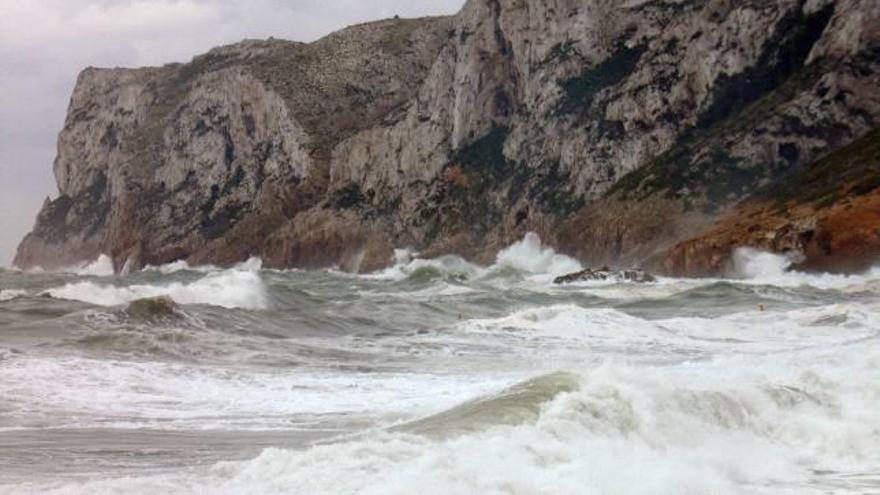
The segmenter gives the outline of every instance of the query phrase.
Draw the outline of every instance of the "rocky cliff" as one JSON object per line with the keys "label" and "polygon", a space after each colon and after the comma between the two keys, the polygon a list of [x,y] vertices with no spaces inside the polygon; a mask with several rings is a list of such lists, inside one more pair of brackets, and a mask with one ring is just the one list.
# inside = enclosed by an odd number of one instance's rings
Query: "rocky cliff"
{"label": "rocky cliff", "polygon": [[[370,270],[390,263],[393,247],[411,246],[426,255],[456,252],[480,262],[490,259],[498,249],[530,230],[586,263],[628,265],[647,262],[679,272],[698,273],[681,267],[723,266],[723,262],[690,262],[682,243],[716,229],[760,190],[769,195],[825,157],[822,170],[844,170],[857,164],[832,155],[860,139],[877,140],[870,132],[880,125],[880,5],[874,0],[471,0],[453,17],[385,21],[351,27],[310,44],[272,40],[246,42],[213,50],[187,64],[145,69],[86,69],[79,78],[60,139],[55,169],[60,197],[47,202],[19,250],[16,265],[52,267],[110,254],[118,269],[180,260],[228,264],[257,254],[270,266],[316,267],[337,264],[351,270]],[[725,258],[724,250],[750,241],[733,232],[710,257]]]}
{"label": "rocky cliff", "polygon": [[832,153],[818,162],[772,185],[759,190],[721,216],[715,225],[697,237],[681,243],[660,256],[647,261],[656,269],[675,275],[722,275],[731,270],[731,254],[737,247],[746,246],[790,255],[798,270],[853,272],[869,269],[880,260],[880,127],[854,143]]}

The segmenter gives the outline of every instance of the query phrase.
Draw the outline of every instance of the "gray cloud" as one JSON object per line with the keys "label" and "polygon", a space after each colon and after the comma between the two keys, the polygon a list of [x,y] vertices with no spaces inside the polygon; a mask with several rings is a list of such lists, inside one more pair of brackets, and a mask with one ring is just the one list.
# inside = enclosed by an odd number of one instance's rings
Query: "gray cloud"
{"label": "gray cloud", "polygon": [[51,169],[57,135],[62,126],[70,94],[78,72],[86,66],[140,66],[187,60],[217,45],[232,43],[245,38],[279,38],[310,41],[347,25],[399,15],[407,17],[456,13],[465,0],[247,0],[0,0],[0,265],[8,264],[21,237],[31,228],[37,211],[46,197],[57,193]]}

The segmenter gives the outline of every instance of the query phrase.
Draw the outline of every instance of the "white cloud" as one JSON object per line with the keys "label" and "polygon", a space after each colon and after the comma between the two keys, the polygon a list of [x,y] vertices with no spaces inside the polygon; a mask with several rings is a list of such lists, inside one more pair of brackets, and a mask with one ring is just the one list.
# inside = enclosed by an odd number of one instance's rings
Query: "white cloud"
{"label": "white cloud", "polygon": [[406,17],[455,13],[464,0],[155,0],[0,0],[0,266],[10,261],[19,240],[32,226],[34,217],[45,196],[56,194],[51,169],[57,135],[61,128],[72,88],[79,70],[87,66],[129,66],[156,65],[174,61],[184,61],[217,45],[231,43],[247,38],[280,38],[309,41],[350,24],[400,15]]}

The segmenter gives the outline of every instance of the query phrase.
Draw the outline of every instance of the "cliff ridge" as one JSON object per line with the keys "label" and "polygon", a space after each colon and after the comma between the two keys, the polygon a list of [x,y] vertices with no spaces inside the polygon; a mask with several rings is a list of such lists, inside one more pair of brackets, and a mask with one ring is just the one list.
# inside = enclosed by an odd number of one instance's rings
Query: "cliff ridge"
{"label": "cliff ridge", "polygon": [[[308,44],[277,40],[252,40],[212,50],[186,64],[140,69],[87,69],[80,75],[59,140],[55,171],[60,196],[47,202],[14,259],[17,266],[53,268],[109,254],[118,270],[174,262],[230,264],[256,255],[275,268],[339,265],[354,272],[387,266],[395,247],[413,247],[427,256],[453,252],[486,262],[501,248],[532,230],[558,249],[595,266],[649,265],[688,275],[715,270],[724,263],[691,262],[695,243],[762,190],[765,195],[859,140],[875,140],[880,118],[880,7],[872,0],[626,0],[470,0],[456,16],[382,21],[350,27]],[[710,258],[755,239],[731,231]],[[865,165],[842,159],[821,167],[841,170]]]}

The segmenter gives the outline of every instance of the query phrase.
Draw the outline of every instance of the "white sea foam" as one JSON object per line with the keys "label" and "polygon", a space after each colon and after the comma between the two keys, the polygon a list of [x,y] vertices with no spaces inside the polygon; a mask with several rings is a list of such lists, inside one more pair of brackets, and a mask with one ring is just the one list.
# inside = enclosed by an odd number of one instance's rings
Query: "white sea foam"
{"label": "white sea foam", "polygon": [[[72,274],[74,275],[100,277],[108,277],[113,276],[115,272],[112,259],[107,254],[101,254],[95,260],[74,265],[64,267],[48,272],[43,268],[39,266],[34,266],[23,271],[23,273],[37,274],[50,273]],[[13,270],[19,271],[18,267]]]}
{"label": "white sea foam", "polygon": [[[606,357],[615,356],[620,360],[650,362],[658,360],[674,361],[686,356],[707,358],[733,352],[745,354],[762,354],[799,348],[803,350],[818,349],[857,342],[880,336],[880,324],[877,320],[877,308],[856,304],[838,304],[827,306],[784,311],[761,311],[757,309],[716,318],[684,317],[647,321],[610,308],[583,308],[572,305],[558,305],[522,310],[502,318],[470,320],[457,325],[461,334],[472,337],[483,334],[492,339],[500,338],[510,354],[516,354],[520,345],[528,352],[538,341],[547,352],[551,348],[572,349],[573,356],[582,355],[584,348],[598,346]],[[556,359],[570,365],[571,354],[564,356],[555,350]]]}
{"label": "white sea foam", "polygon": [[398,433],[376,433],[360,439],[313,447],[303,452],[269,448],[252,461],[220,463],[205,471],[189,471],[173,475],[56,485],[57,493],[115,493],[121,490],[134,493],[190,491],[209,493],[459,494],[482,493],[509,494],[670,494],[693,493],[731,494],[750,493],[863,493],[868,487],[861,484],[858,475],[869,476],[880,462],[880,432],[874,427],[880,420],[876,399],[880,391],[880,356],[839,349],[834,360],[787,363],[784,359],[738,362],[738,358],[675,367],[635,368],[610,364],[579,373],[579,390],[560,393],[543,405],[537,419],[511,426],[499,416],[498,426],[485,425],[481,431],[444,440]]}
{"label": "white sea foam", "polygon": [[71,283],[61,287],[48,290],[48,294],[55,298],[76,300],[103,306],[114,306],[149,297],[167,296],[179,304],[206,304],[229,308],[260,309],[268,308],[269,302],[266,287],[258,271],[234,268],[222,271],[209,273],[202,278],[192,283],[177,282],[153,285],[131,285],[105,284],[88,281]]}
{"label": "white sea foam", "polygon": [[61,270],[59,271],[66,273],[71,273],[83,276],[108,277],[113,276],[115,272],[112,259],[108,256],[102,253],[97,259],[91,262]]}
{"label": "white sea foam", "polygon": [[547,275],[551,277],[572,273],[583,269],[582,264],[567,256],[559,254],[551,248],[544,246],[537,234],[529,233],[520,241],[499,252],[496,262],[494,267],[509,267],[532,274]]}
{"label": "white sea foam", "polygon": [[810,286],[821,289],[841,289],[874,286],[880,276],[880,267],[876,267],[862,274],[849,275],[822,273],[806,273],[791,270],[791,267],[797,260],[785,255],[781,255],[750,248],[740,248],[735,250],[733,258],[736,274],[751,282],[784,287]]}
{"label": "white sea foam", "polygon": [[107,254],[101,254],[94,260],[64,267],[53,270],[47,272],[43,267],[37,266],[22,270],[17,267],[10,267],[9,269],[16,272],[32,274],[57,273],[64,274],[70,274],[83,276],[106,277],[113,276],[115,272],[112,259]]}
{"label": "white sea foam", "polygon": [[[308,366],[248,366],[246,361],[209,366],[183,361],[119,360],[119,353],[92,359],[68,352],[52,356],[60,348],[10,355],[0,360],[0,422],[20,427],[29,421],[61,427],[96,427],[181,430],[294,430],[317,418],[369,419],[373,429],[301,450],[268,449],[253,459],[197,468],[179,464],[159,476],[143,470],[113,480],[114,471],[53,482],[34,474],[32,484],[0,486],[0,493],[155,493],[512,494],[852,494],[880,489],[880,407],[880,303],[858,290],[875,290],[879,274],[838,277],[791,273],[779,258],[747,253],[747,280],[661,281],[648,287],[621,285],[552,289],[542,282],[553,270],[570,268],[528,237],[494,266],[481,269],[452,256],[439,260],[401,259],[387,279],[400,280],[425,268],[448,274],[464,269],[480,279],[473,285],[444,280],[418,287],[416,309],[430,298],[431,309],[458,309],[443,297],[458,299],[465,288],[488,300],[486,316],[419,331],[260,341],[277,349],[308,349]],[[192,283],[140,286],[90,284],[66,289],[109,302],[162,294],[217,304],[216,293],[264,286],[253,266],[249,269],[214,270]],[[714,292],[687,296],[695,309],[656,301],[610,308],[588,307],[596,301],[580,293],[660,297],[708,284]],[[343,281],[329,276],[307,290],[311,301],[343,287],[404,298],[412,296],[410,285]],[[506,391],[521,381],[536,382],[557,371],[576,382],[520,404]],[[354,295],[345,292],[306,317],[348,316]],[[716,301],[726,295],[755,303],[754,308],[717,315]],[[231,352],[244,352],[236,330],[216,339],[232,339]],[[841,289],[831,295],[793,288],[804,286]],[[491,284],[515,270],[496,294]],[[385,370],[352,371],[363,362]],[[471,403],[492,409],[471,415]],[[713,311],[698,312],[705,295]],[[149,328],[161,342],[167,340],[161,329]],[[377,304],[363,315],[386,310]]]}
{"label": "white sea foam", "polygon": [[739,248],[734,251],[733,258],[735,269],[738,275],[743,277],[752,279],[785,277],[794,260],[787,256],[762,251],[752,248]]}
{"label": "white sea foam", "polygon": [[576,290],[581,293],[588,294],[611,300],[654,300],[668,298],[684,292],[715,283],[715,281],[698,279],[675,279],[659,277],[655,282],[647,283],[622,282],[617,280],[595,281],[580,281],[560,286],[550,286],[549,290]]}
{"label": "white sea foam", "polygon": [[337,373],[292,369],[284,373],[274,369],[248,369],[239,367],[207,366],[179,363],[117,361],[75,357],[53,358],[23,356],[0,366],[0,394],[5,400],[0,420],[20,415],[18,423],[37,424],[49,418],[65,417],[59,428],[93,428],[97,427],[179,429],[230,429],[261,430],[290,428],[295,419],[326,414],[353,416],[391,416],[392,420],[435,412],[446,403],[465,401],[510,383],[510,379],[417,373]]}
{"label": "white sea foam", "polygon": [[379,280],[403,280],[420,271],[427,270],[433,270],[441,274],[466,279],[474,278],[485,272],[483,268],[468,262],[458,256],[451,255],[430,259],[414,258],[415,254],[407,251],[398,250],[397,261],[393,266],[375,273],[364,275],[364,278]]}
{"label": "white sea foam", "polygon": [[208,272],[217,270],[217,268],[213,266],[195,267],[190,266],[186,261],[182,260],[158,266],[148,265],[141,270],[147,272],[156,272],[164,274],[170,274],[183,271],[201,271]]}
{"label": "white sea foam", "polygon": [[[164,274],[171,274],[184,271],[207,273],[221,271],[224,269],[214,265],[191,265],[184,260],[179,260],[174,262],[158,266],[148,265],[141,271],[152,272],[156,272]],[[252,257],[244,262],[234,265],[232,268],[240,270],[251,271],[256,271],[261,270],[263,264],[261,259],[257,257]]]}
{"label": "white sea foam", "polygon": [[458,256],[450,255],[432,259],[422,259],[412,250],[395,250],[395,263],[392,267],[364,277],[374,279],[401,280],[422,269],[432,269],[441,273],[468,279],[483,277],[494,272],[505,269],[512,269],[531,276],[535,281],[548,282],[557,276],[581,270],[582,266],[574,259],[558,253],[551,248],[544,246],[537,234],[529,233],[520,241],[513,244],[499,253],[494,264],[488,267],[482,267],[468,262]]}
{"label": "white sea foam", "polygon": [[0,290],[0,301],[7,301],[19,297],[27,295],[27,291],[23,290],[13,289],[8,289],[6,290]]}

